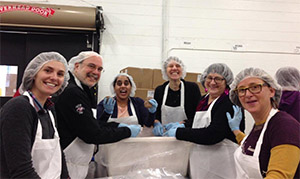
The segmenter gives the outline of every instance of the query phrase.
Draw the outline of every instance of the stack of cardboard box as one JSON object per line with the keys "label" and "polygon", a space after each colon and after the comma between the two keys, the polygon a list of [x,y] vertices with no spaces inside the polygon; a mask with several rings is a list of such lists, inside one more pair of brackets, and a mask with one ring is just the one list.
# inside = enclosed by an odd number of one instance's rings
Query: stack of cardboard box
{"label": "stack of cardboard box", "polygon": [[146,101],[147,97],[153,97],[154,95],[154,89],[152,85],[153,83],[153,69],[143,68],[128,67],[123,69],[119,72],[124,73],[126,73],[132,76],[137,88],[135,92],[135,97],[139,97]]}
{"label": "stack of cardboard box", "polygon": [[[164,83],[165,81],[166,80],[162,79],[162,74],[160,69],[139,68],[133,67],[128,67],[121,70],[119,71],[122,73],[126,73],[132,76],[137,88],[136,91],[135,96],[141,98],[145,100],[149,97],[153,97],[155,88],[160,85]],[[203,87],[200,82],[200,73],[187,73],[185,80],[197,83],[200,89],[201,95],[205,94],[205,91]]]}
{"label": "stack of cardboard box", "polygon": [[206,94],[205,89],[201,83],[200,84],[200,79],[201,73],[193,73],[187,72],[186,74],[186,78],[185,76],[184,80],[192,82],[195,82],[198,86],[200,90],[201,94],[201,95],[205,95]]}

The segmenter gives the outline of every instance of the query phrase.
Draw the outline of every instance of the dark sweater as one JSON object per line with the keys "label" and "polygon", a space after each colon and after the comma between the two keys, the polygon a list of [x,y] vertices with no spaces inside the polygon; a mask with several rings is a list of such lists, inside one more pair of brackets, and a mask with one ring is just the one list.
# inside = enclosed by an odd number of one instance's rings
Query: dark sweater
{"label": "dark sweater", "polygon": [[[188,120],[189,119],[193,119],[194,117],[197,105],[200,98],[201,97],[199,88],[197,84],[193,82],[182,80],[185,88],[184,87],[185,90],[184,95],[185,93],[184,100],[184,109]],[[169,82],[170,81],[168,81],[163,84],[159,86],[155,89],[154,98],[157,101],[158,105],[156,113],[156,119],[160,121],[161,121],[161,109],[164,92],[165,88]],[[181,95],[180,94],[180,90],[176,91],[173,91],[173,90],[169,88],[168,95],[166,101],[166,105],[168,106],[175,107],[180,106],[180,99]]]}
{"label": "dark sweater", "polygon": [[[233,117],[233,107],[232,109],[233,104],[230,100],[228,96],[229,95],[222,94],[216,102],[212,108],[211,115],[211,122],[209,126],[205,128],[198,128],[194,129],[190,128],[193,126],[187,126],[186,124],[186,128],[178,128],[176,132],[176,138],[180,140],[183,140],[205,145],[212,145],[222,141],[225,138],[237,143],[235,136],[232,132],[228,124],[228,120],[226,116],[226,112],[229,112]],[[240,131],[244,131],[245,127],[244,112],[243,114],[243,118],[240,125]],[[208,96],[205,99],[203,96],[202,100],[207,100]]]}
{"label": "dark sweater", "polygon": [[[36,112],[35,108],[30,104],[28,98],[25,96],[19,96],[12,99],[5,104],[2,108],[0,112],[0,145],[1,149],[0,178],[40,178],[33,167],[31,154],[33,143],[34,143],[37,129],[38,119],[49,119],[48,122],[44,121],[44,122],[41,121],[43,136],[44,139],[53,138],[53,130],[51,130],[52,126],[48,113]],[[68,178],[68,173],[63,152],[62,153],[62,169],[61,178]],[[55,116],[53,107],[51,110],[54,116]]]}
{"label": "dark sweater", "polygon": [[125,138],[130,137],[131,133],[129,128],[124,127],[120,128],[108,126],[106,126],[94,118],[93,114],[92,109],[94,105],[93,97],[90,93],[90,89],[85,85],[81,83],[83,89],[78,86],[75,82],[73,75],[70,72],[70,77],[69,84],[61,95],[57,97],[55,101],[56,105],[56,109],[58,120],[58,129],[60,136],[61,140],[60,140],[62,148],[64,149],[77,137],[89,144],[102,144],[116,142]]}
{"label": "dark sweater", "polygon": [[291,115],[299,122],[300,122],[300,91],[283,91],[282,94],[279,106],[279,110],[285,111]]}
{"label": "dark sweater", "polygon": [[[138,119],[138,123],[142,126],[147,125],[145,126],[149,127],[153,124],[155,115],[155,113],[150,113],[147,108],[144,107],[144,100],[138,97],[130,97],[130,100],[128,100],[128,112],[131,117],[132,115],[132,110],[130,106],[130,102],[131,100]],[[113,113],[111,115],[107,113],[104,111],[103,100],[98,104],[97,109],[97,119],[103,121],[103,122],[107,122],[109,118],[109,117],[116,118],[117,118],[118,114],[117,101],[114,107]]]}
{"label": "dark sweater", "polygon": [[[281,146],[281,150],[284,145],[292,145],[300,148],[300,124],[290,115],[283,111],[279,111],[271,118],[264,134],[259,155],[259,162],[260,170],[262,177],[266,177],[266,174],[269,169],[270,162],[276,162],[275,156],[279,164],[280,157],[278,158],[279,153],[271,157],[271,153],[275,152],[275,148]],[[254,125],[248,136],[245,140],[242,149],[243,154],[253,156],[254,150],[249,149],[255,149],[257,144],[258,138],[259,138],[265,123],[260,125]],[[298,166],[294,178],[300,179],[299,173],[300,168],[298,162]],[[283,151],[281,158],[288,153]],[[273,171],[275,168],[273,164]]]}

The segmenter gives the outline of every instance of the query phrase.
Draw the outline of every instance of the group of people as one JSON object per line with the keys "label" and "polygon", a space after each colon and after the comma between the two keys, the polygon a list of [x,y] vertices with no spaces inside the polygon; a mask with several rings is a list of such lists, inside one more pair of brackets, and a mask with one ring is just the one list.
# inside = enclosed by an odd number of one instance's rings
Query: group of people
{"label": "group of people", "polygon": [[[131,76],[125,73],[117,74],[110,86],[113,95],[105,97],[97,106],[92,89],[100,79],[103,68],[103,59],[97,52],[85,51],[70,59],[68,63],[63,56],[55,52],[44,52],[35,57],[27,66],[24,73],[18,96],[7,102],[0,110],[1,170],[0,178],[86,178],[89,165],[98,148],[98,144],[103,144],[116,142],[126,138],[138,136],[142,127],[153,127],[152,131],[154,136],[176,137],[176,139],[194,143],[190,153],[189,174],[191,178],[299,178],[300,144],[299,104],[300,100],[300,73],[296,68],[288,67],[279,69],[276,74],[277,82],[262,69],[254,68],[248,68],[240,72],[235,78],[231,70],[225,63],[215,63],[206,68],[201,76],[201,82],[208,94],[201,96],[197,83],[185,81],[186,69],[182,61],[177,57],[170,57],[163,62],[162,69],[162,74],[166,82],[155,89],[154,98],[147,101],[151,106],[145,106],[142,98],[134,97],[136,86]],[[249,135],[244,135],[245,123],[244,109],[252,115],[255,123]]]}

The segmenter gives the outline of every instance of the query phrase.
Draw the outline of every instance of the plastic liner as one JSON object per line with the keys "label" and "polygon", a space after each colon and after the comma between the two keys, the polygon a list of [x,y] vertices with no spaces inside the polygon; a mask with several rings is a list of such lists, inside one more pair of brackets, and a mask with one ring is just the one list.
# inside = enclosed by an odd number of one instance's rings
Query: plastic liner
{"label": "plastic liner", "polygon": [[127,175],[131,172],[142,171],[148,171],[145,173],[149,173],[149,171],[156,171],[157,168],[160,171],[167,171],[179,174],[186,177],[190,150],[193,143],[177,140],[173,137],[139,137],[133,138],[125,139],[119,142],[110,144],[100,145],[99,151],[95,159],[98,163],[99,168],[106,170],[100,173],[107,172],[107,176],[112,176]]}

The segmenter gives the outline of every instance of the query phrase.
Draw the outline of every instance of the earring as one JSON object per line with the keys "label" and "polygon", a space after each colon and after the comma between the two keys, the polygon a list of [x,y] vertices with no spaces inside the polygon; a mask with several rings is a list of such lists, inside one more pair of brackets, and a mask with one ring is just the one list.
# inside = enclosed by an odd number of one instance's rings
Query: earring
{"label": "earring", "polygon": [[209,91],[207,90],[209,89],[205,88],[205,92]]}
{"label": "earring", "polygon": [[227,87],[224,92],[227,96],[229,93],[229,89]]}

